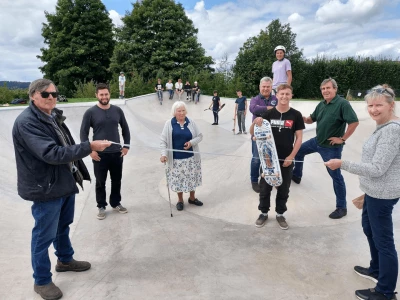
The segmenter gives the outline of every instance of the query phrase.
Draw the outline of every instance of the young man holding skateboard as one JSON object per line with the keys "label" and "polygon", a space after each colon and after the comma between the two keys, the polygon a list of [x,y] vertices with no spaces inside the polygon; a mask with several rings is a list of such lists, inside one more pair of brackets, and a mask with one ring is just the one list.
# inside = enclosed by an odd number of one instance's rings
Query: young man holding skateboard
{"label": "young man holding skateboard", "polygon": [[[287,84],[282,84],[277,87],[277,94],[278,102],[277,106],[262,113],[260,117],[255,118],[250,128],[250,133],[254,135],[254,125],[261,126],[264,118],[270,122],[275,142],[276,148],[281,169],[282,184],[277,187],[276,204],[276,218],[281,229],[285,230],[289,227],[283,214],[287,209],[286,204],[288,200],[293,168],[293,162],[294,158],[301,146],[302,142],[303,129],[305,128],[303,118],[300,112],[290,107],[289,103],[292,98],[292,87]],[[255,224],[258,228],[264,226],[268,218],[268,212],[270,208],[270,199],[272,186],[268,185],[264,178],[260,178],[260,182],[259,209],[261,213]]]}

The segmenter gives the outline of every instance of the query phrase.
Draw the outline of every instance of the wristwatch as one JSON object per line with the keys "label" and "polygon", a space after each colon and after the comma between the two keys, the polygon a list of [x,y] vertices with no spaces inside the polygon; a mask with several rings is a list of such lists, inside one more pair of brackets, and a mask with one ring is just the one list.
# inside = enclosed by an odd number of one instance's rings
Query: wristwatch
{"label": "wristwatch", "polygon": [[344,142],[347,141],[342,137],[339,138]]}

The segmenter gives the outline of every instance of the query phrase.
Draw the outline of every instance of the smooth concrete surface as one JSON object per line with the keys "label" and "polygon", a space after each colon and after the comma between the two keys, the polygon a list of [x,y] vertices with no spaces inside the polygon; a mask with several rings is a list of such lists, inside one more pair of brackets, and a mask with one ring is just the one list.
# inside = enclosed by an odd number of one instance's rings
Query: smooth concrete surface
{"label": "smooth concrete surface", "polygon": [[[91,261],[92,267],[89,271],[80,273],[53,273],[53,280],[63,291],[65,299],[297,299],[355,299],[354,290],[373,287],[374,283],[358,276],[353,272],[353,265],[367,266],[369,262],[369,249],[360,224],[360,211],[351,204],[350,200],[360,194],[357,177],[344,172],[348,196],[348,215],[340,220],[330,220],[327,215],[335,209],[335,199],[331,181],[319,156],[311,155],[306,158],[303,180],[300,185],[292,184],[286,217],[290,227],[287,231],[280,230],[276,221],[273,201],[267,224],[262,228],[255,228],[254,223],[258,215],[258,195],[252,191],[249,176],[251,152],[250,135],[232,135],[234,106],[234,99],[220,99],[226,106],[220,113],[220,125],[212,127],[213,117],[211,110],[203,111],[211,104],[211,97],[202,95],[199,105],[188,103],[188,116],[195,119],[205,138],[199,145],[202,153],[203,185],[197,189],[196,196],[205,203],[203,207],[189,206],[185,199],[185,211],[179,212],[174,208],[178,197],[172,191],[173,219],[170,215],[164,168],[159,159],[159,137],[165,122],[169,118],[172,104],[165,93],[164,105],[159,105],[155,94],[121,101],[111,100],[124,110],[131,132],[131,150],[125,158],[122,188],[122,203],[130,211],[125,215],[107,209],[107,219],[96,220],[97,209],[95,200],[93,167],[89,158],[84,159],[92,175],[92,183],[85,183],[85,189],[77,196],[75,221],[70,232],[76,258]],[[0,221],[0,299],[41,299],[34,293],[30,255],[30,238],[33,222],[30,210],[31,203],[23,200],[17,195],[15,161],[11,133],[13,122],[23,108],[0,109],[0,167],[2,210]],[[343,159],[359,160],[363,143],[374,130],[374,124],[367,115],[364,102],[351,103],[360,118],[360,124],[355,133],[345,145]],[[58,104],[67,117],[67,124],[78,141],[82,114],[95,103],[83,104]],[[292,102],[292,106],[308,116],[318,103],[317,102]],[[394,211],[395,237],[398,247],[399,213],[397,206]],[[306,126],[303,141],[315,136],[315,126]],[[50,256],[54,266],[54,250],[50,248]],[[247,127],[251,122],[251,114],[247,113]]]}

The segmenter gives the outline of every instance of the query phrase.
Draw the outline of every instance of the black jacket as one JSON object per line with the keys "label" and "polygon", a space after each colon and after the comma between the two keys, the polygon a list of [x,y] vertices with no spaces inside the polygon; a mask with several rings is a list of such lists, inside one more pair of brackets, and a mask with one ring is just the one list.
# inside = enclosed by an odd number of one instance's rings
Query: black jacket
{"label": "black jacket", "polygon": [[[67,127],[64,123],[65,118],[62,114],[62,111],[55,108],[52,114],[62,132],[68,137],[71,144],[70,146],[63,146],[55,130],[50,117],[39,110],[31,100],[29,107],[24,110],[16,119],[12,131],[14,146],[17,169],[18,183],[18,193],[23,199],[33,201],[47,201],[69,196],[79,192],[76,182],[82,184],[82,180],[90,180],[90,176],[86,167],[81,159],[91,153],[90,143],[87,141],[76,145]],[[71,162],[73,162],[80,172],[71,173]]]}

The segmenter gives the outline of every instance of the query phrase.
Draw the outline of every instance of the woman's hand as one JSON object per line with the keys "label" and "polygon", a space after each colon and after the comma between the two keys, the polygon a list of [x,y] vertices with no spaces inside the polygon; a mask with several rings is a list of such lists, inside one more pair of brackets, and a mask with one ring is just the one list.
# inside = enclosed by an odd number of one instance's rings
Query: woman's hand
{"label": "woman's hand", "polygon": [[335,170],[341,167],[342,161],[339,159],[332,159],[324,163],[325,166],[332,170]]}
{"label": "woman's hand", "polygon": [[167,157],[166,156],[162,156],[161,155],[160,160],[162,163],[166,163],[167,161]]}
{"label": "woman's hand", "polygon": [[260,126],[261,126],[263,122],[263,118],[259,117],[257,117],[253,122],[255,125]]}
{"label": "woman's hand", "polygon": [[184,145],[184,150],[187,150],[191,148],[192,146],[191,142],[189,141],[188,143],[187,141]]}

